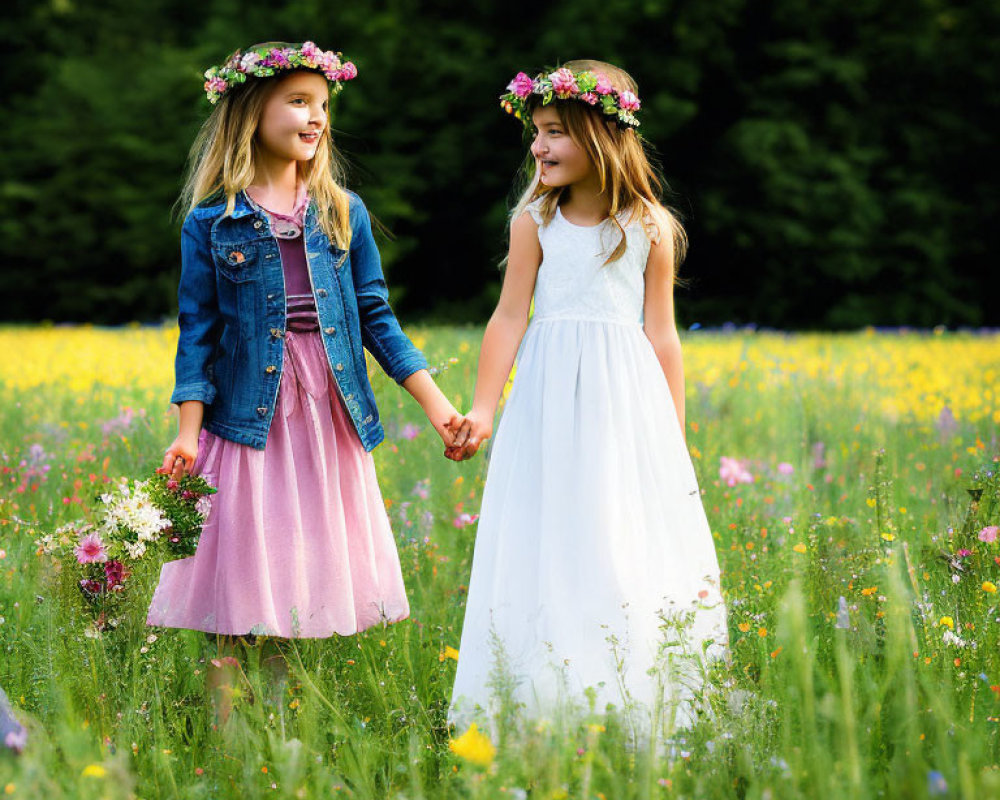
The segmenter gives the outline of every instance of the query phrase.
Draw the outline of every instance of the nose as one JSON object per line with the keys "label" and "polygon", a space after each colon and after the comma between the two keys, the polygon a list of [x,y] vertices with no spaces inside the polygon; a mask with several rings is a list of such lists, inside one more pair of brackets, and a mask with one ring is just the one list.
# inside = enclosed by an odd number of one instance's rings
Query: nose
{"label": "nose", "polygon": [[531,144],[530,151],[536,159],[541,157],[547,149],[540,138],[535,138]]}

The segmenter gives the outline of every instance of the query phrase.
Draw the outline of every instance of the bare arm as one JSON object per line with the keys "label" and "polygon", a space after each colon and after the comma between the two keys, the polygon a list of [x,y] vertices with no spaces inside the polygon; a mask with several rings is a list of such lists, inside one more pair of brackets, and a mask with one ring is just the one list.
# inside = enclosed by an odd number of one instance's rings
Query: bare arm
{"label": "bare arm", "polygon": [[472,409],[466,418],[472,425],[466,442],[461,435],[456,440],[456,446],[465,446],[464,458],[471,457],[483,441],[492,435],[493,421],[497,406],[528,323],[528,316],[538,270],[542,257],[537,225],[529,214],[525,213],[512,223],[508,263],[498,304],[486,327],[480,351],[475,392]]}
{"label": "bare arm", "polygon": [[668,236],[661,236],[659,241],[651,245],[645,273],[644,332],[652,344],[658,360],[668,383],[682,433],[686,439],[685,412],[685,381],[680,339],[676,327],[673,297],[674,275],[674,256],[672,239]]}
{"label": "bare arm", "polygon": [[434,381],[427,369],[420,369],[403,380],[401,385],[410,393],[423,409],[429,420],[444,442],[449,449],[453,442],[454,431],[461,424],[462,418]]}

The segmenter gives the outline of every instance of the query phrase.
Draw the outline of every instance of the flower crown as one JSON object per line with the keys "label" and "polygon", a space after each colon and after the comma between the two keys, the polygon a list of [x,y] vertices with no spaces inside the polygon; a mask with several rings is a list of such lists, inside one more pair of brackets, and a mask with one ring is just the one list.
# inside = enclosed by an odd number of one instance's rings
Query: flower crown
{"label": "flower crown", "polygon": [[527,126],[529,122],[527,115],[527,100],[531,94],[542,96],[541,105],[547,105],[555,99],[575,99],[601,109],[604,114],[614,118],[619,125],[636,128],[640,125],[635,113],[642,107],[639,99],[631,90],[618,91],[604,74],[587,71],[575,73],[564,67],[549,73],[541,72],[533,79],[523,72],[519,72],[507,87],[507,93],[501,95],[501,106],[506,112],[514,115]]}
{"label": "flower crown", "polygon": [[282,70],[306,69],[319,71],[332,83],[331,92],[336,95],[343,89],[342,82],[357,77],[357,69],[351,61],[342,62],[340,52],[320,50],[312,41],[306,41],[299,47],[269,44],[253,47],[244,52],[237,49],[221,66],[213,66],[204,73],[206,80],[204,86],[209,102],[214,104],[231,88],[246,81],[248,76],[260,78],[270,77]]}

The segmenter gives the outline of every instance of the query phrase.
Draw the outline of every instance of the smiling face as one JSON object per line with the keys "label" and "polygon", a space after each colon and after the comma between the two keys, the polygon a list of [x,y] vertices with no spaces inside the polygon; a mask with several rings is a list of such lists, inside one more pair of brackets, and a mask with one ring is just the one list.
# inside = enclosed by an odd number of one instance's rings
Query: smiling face
{"label": "smiling face", "polygon": [[327,125],[328,115],[329,89],[326,79],[316,72],[292,72],[279,79],[265,103],[255,136],[262,155],[280,161],[308,161],[314,157]]}
{"label": "smiling face", "polygon": [[538,107],[532,114],[532,120],[535,131],[535,136],[531,146],[531,152],[538,163],[540,178],[543,184],[552,188],[571,185],[594,178],[596,174],[593,164],[583,149],[571,138],[565,125],[556,109],[550,105]]}

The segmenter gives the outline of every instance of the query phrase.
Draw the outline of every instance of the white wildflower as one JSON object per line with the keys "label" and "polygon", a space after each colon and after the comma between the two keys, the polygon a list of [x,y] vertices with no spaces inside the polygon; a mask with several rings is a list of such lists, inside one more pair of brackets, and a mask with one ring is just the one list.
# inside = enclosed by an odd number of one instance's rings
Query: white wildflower
{"label": "white wildflower", "polygon": [[133,543],[126,541],[123,545],[131,558],[136,559],[140,558],[146,553],[146,545],[144,541],[140,541]]}

